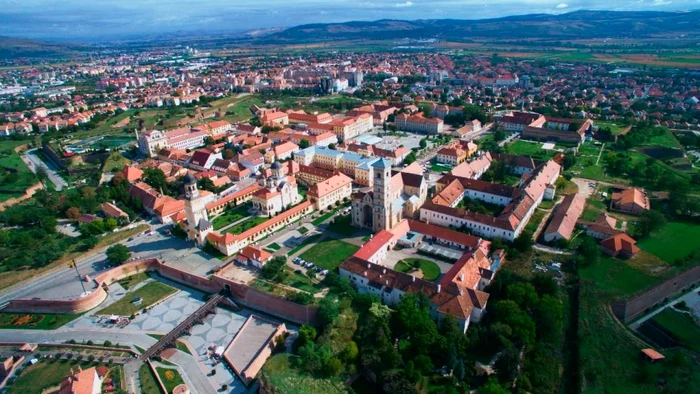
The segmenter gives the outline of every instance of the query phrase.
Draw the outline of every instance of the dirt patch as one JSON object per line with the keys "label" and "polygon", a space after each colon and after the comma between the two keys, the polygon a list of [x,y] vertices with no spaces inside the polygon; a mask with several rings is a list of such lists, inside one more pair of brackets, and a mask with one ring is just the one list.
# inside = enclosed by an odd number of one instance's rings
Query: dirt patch
{"label": "dirt patch", "polygon": [[177,351],[176,348],[168,348],[164,350],[163,350],[160,355],[163,359],[169,360],[176,352]]}
{"label": "dirt patch", "polygon": [[126,127],[129,123],[131,118],[127,117],[126,118],[118,122],[111,127],[114,128],[121,128]]}

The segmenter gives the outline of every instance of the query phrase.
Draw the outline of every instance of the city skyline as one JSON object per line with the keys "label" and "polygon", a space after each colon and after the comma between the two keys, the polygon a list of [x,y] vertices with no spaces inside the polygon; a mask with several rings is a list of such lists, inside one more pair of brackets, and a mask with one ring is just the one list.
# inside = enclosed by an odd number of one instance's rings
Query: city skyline
{"label": "city skyline", "polygon": [[39,0],[1,0],[3,25],[0,29],[0,36],[58,41],[92,42],[144,38],[161,38],[171,34],[201,35],[231,33],[257,29],[282,28],[311,23],[333,23],[387,19],[485,19],[517,15],[541,13],[558,14],[580,10],[638,11],[678,11],[696,9],[700,6],[699,0],[631,0],[627,1],[537,0],[516,1],[499,0],[486,3],[481,0],[373,0],[357,2],[346,0],[330,2],[326,0],[306,0],[290,2],[275,0],[263,2],[255,0],[240,4],[230,4],[224,1],[179,0],[166,2],[160,0],[142,1],[129,0],[112,4],[74,0],[56,3]]}

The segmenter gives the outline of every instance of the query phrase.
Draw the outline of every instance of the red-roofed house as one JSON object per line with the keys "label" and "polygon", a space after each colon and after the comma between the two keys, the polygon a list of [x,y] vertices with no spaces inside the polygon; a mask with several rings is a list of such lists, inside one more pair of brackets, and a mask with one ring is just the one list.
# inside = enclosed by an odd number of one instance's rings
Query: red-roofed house
{"label": "red-roofed house", "polygon": [[240,251],[235,259],[241,263],[254,266],[257,268],[261,269],[263,265],[273,258],[273,255],[253,245],[250,245],[245,247]]}
{"label": "red-roofed house", "polygon": [[601,241],[600,245],[603,252],[614,257],[621,257],[630,258],[640,251],[639,247],[636,246],[636,241],[623,232]]}

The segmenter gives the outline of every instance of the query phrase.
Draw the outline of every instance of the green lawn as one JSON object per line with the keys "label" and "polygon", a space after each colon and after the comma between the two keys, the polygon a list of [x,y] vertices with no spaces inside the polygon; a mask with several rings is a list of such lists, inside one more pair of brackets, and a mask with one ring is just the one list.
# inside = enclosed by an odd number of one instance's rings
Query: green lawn
{"label": "green lawn", "polygon": [[143,394],[162,394],[161,390],[157,382],[153,373],[147,364],[144,363],[139,369],[139,378],[141,386],[141,390]]}
{"label": "green lawn", "polygon": [[160,367],[156,367],[156,370],[168,393],[171,393],[175,387],[181,384],[184,384],[184,381],[177,369],[173,369]]}
{"label": "green lawn", "polygon": [[[619,325],[610,314],[608,305],[610,298],[605,292],[595,289],[596,283],[585,279],[580,286],[580,307],[578,345],[583,392],[601,394],[642,394],[664,392],[686,392],[688,387],[700,387],[700,374],[695,361],[689,357],[688,352],[682,349],[668,349],[663,352],[669,360],[674,360],[674,366],[670,369],[668,362],[649,364],[641,359],[640,349],[649,346],[638,340],[625,328]],[[659,385],[660,379],[669,390],[660,390]]]}
{"label": "green lawn", "polygon": [[275,388],[275,392],[287,394],[338,394],[348,392],[340,378],[317,378],[304,374],[298,370],[299,357],[288,354],[279,354],[270,358],[263,367],[262,380]]}
{"label": "green lawn", "polygon": [[533,142],[518,140],[512,143],[511,143],[506,146],[506,152],[509,154],[526,156],[530,156],[537,159],[544,160],[553,157],[555,152],[552,150],[547,151],[547,150],[542,149],[542,142]]}
{"label": "green lawn", "polygon": [[[177,289],[161,282],[153,281],[134,291],[126,293],[121,299],[96,313],[99,315],[109,315],[113,314],[123,316],[128,316],[151,305],[160,300],[178,291]],[[141,296],[142,300],[141,305],[137,306],[130,302],[137,296]]]}
{"label": "green lawn", "polygon": [[308,245],[314,242],[322,236],[320,234],[316,234],[308,237],[303,242],[292,249],[287,255],[290,256],[294,255],[297,252]]}
{"label": "green lawn", "polygon": [[358,246],[337,240],[327,239],[309,249],[300,256],[303,259],[325,269],[334,270],[346,259],[359,250]]}
{"label": "green lawn", "polygon": [[235,222],[249,216],[248,211],[250,204],[243,204],[234,208],[224,210],[222,214],[214,218],[212,222],[214,230],[218,230],[227,225]]}
{"label": "green lawn", "polygon": [[290,275],[284,280],[283,284],[314,294],[315,294],[323,290],[323,286],[320,285],[314,282],[307,276],[290,270]]}
{"label": "green lawn", "polygon": [[330,211],[323,214],[317,218],[312,221],[313,226],[317,226],[324,222],[332,216],[337,212],[346,207],[343,205],[339,206],[341,207],[337,207]]}
{"label": "green lawn", "polygon": [[358,229],[353,227],[351,223],[352,219],[352,215],[348,214],[350,215],[338,216],[328,225],[327,229],[341,235],[350,236]]}
{"label": "green lawn", "polygon": [[599,263],[580,268],[579,273],[581,277],[596,283],[597,287],[606,291],[619,295],[631,295],[639,291],[650,287],[659,282],[660,278],[652,276],[631,265],[629,261],[622,260],[604,256],[601,258]]}
{"label": "green lawn", "polygon": [[82,314],[39,314],[17,313],[0,313],[0,329],[45,329],[47,330],[56,329],[74,320]]}
{"label": "green lawn", "polygon": [[[10,386],[6,393],[9,394],[38,394],[50,387],[60,385],[63,378],[69,374],[71,369],[77,370],[78,364],[75,360],[68,362],[61,361],[53,362],[49,362],[43,361],[25,368],[20,374],[16,381]],[[95,365],[89,365],[79,365],[84,369]]]}
{"label": "green lawn", "polygon": [[13,193],[0,193],[0,201],[6,200],[23,195],[25,189],[37,182],[36,176],[31,172],[18,153],[14,152],[15,147],[28,143],[30,141],[24,141],[4,140],[0,139],[0,191],[18,191]]}
{"label": "green lawn", "polygon": [[277,251],[281,249],[281,246],[279,244],[275,243],[272,243],[268,245],[265,247],[274,251]]}
{"label": "green lawn", "polygon": [[240,234],[270,219],[267,217],[254,216],[247,220],[231,227],[226,230],[227,233],[236,234]]}
{"label": "green lawn", "polygon": [[309,230],[305,227],[301,227],[297,229],[298,232],[303,235],[304,234],[306,234]]}
{"label": "green lawn", "polygon": [[144,272],[138,273],[122,279],[117,281],[123,288],[127,290],[146,280],[150,278],[148,274]]}
{"label": "green lawn", "polygon": [[628,126],[620,123],[618,123],[607,121],[602,121],[596,120],[594,124],[598,126],[602,129],[607,128],[609,128],[613,135],[617,135],[623,132]]}
{"label": "green lawn", "polygon": [[423,273],[423,279],[430,281],[434,281],[439,277],[441,272],[439,266],[435,263],[431,261],[423,259],[417,258],[409,258],[403,260],[399,262],[395,265],[394,269],[400,272],[408,272],[412,268],[419,268]]}
{"label": "green lawn", "polygon": [[679,142],[673,136],[670,130],[666,129],[664,133],[658,136],[652,136],[647,144],[648,145],[654,145],[672,148],[679,148],[680,146]]}
{"label": "green lawn", "polygon": [[700,337],[700,328],[689,314],[679,312],[670,308],[666,308],[660,313],[654,316],[653,320],[660,325],[674,336],[678,343],[689,349],[700,352],[700,344],[698,340]]}
{"label": "green lawn", "polygon": [[677,259],[682,258],[688,255],[696,248],[700,247],[700,225],[688,223],[674,222],[669,222],[658,230],[638,242],[637,246],[643,250],[656,256],[669,263],[673,263]]}

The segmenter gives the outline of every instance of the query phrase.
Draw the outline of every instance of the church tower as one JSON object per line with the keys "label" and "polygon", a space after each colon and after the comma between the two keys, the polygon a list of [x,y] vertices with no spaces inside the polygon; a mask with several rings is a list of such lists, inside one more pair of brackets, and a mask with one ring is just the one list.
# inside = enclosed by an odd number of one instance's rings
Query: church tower
{"label": "church tower", "polygon": [[195,177],[189,173],[184,177],[185,197],[185,211],[187,222],[187,234],[189,239],[196,240],[201,247],[206,243],[206,235],[213,230],[213,225],[209,222],[204,200],[198,190]]}
{"label": "church tower", "polygon": [[385,159],[381,159],[372,164],[374,174],[373,201],[373,209],[374,213],[373,226],[373,231],[377,232],[381,230],[390,230],[391,205],[390,197],[391,179],[391,166],[389,161]]}

